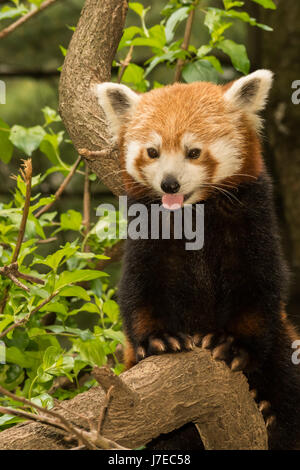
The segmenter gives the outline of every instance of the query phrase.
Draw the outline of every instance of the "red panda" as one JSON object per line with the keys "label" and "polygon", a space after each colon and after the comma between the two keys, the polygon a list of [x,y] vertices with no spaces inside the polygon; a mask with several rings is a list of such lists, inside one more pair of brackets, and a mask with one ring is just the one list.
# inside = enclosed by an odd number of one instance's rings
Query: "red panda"
{"label": "red panda", "polygon": [[[283,311],[287,295],[288,273],[281,251],[278,228],[273,204],[271,183],[262,157],[260,139],[261,121],[259,112],[264,108],[272,81],[272,73],[267,70],[259,70],[224,86],[203,82],[171,85],[139,95],[123,85],[111,83],[96,84],[95,92],[107,118],[112,136],[119,146],[122,178],[130,203],[144,203],[150,212],[153,203],[158,203],[173,214],[189,206],[195,209],[198,203],[204,204],[204,244],[201,250],[186,251],[184,235],[181,240],[172,235],[169,239],[127,239],[122,274],[119,289],[119,300],[127,341],[126,366],[130,367],[149,355],[190,350],[196,345],[210,350],[215,360],[224,360],[232,370],[243,370],[249,381],[250,389],[256,390],[269,433],[269,448],[274,449],[295,449],[300,443],[300,371],[291,361],[294,330]],[[179,432],[182,439],[159,441],[162,448],[201,448],[189,438],[190,428]]]}

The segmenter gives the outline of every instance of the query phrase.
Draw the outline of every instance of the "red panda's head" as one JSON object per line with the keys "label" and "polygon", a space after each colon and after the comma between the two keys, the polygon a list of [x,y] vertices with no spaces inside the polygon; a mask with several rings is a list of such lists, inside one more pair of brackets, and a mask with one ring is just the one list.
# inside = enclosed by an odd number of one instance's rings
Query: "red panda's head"
{"label": "red panda's head", "polygon": [[161,197],[164,206],[169,208],[186,203],[194,203],[206,199],[216,190],[234,186],[257,177],[262,170],[263,165],[261,157],[259,139],[260,119],[258,114],[264,107],[272,80],[272,73],[267,70],[260,70],[224,86],[203,82],[195,82],[191,84],[176,84],[153,90],[140,96],[124,85],[109,83],[96,84],[95,91],[108,120],[113,138],[119,143],[123,178],[127,192],[135,197],[146,196],[156,199]]}

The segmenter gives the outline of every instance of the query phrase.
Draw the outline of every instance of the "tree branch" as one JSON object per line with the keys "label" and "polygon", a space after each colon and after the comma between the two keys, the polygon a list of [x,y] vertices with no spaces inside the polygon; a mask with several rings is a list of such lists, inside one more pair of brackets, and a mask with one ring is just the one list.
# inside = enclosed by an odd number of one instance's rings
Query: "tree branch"
{"label": "tree branch", "polygon": [[[82,222],[85,228],[84,229],[84,236],[87,236],[90,230],[90,216],[91,204],[90,185],[89,172],[89,168],[87,164],[85,164],[84,190],[83,199],[83,220]],[[85,251],[89,251],[89,247],[86,243],[84,247]]]}
{"label": "tree branch", "polygon": [[[31,193],[32,167],[32,163],[31,159],[23,161],[22,167],[20,170],[21,175],[25,183],[26,187],[26,191],[23,212],[15,248],[13,254],[11,264],[14,265],[18,258],[24,237],[28,215],[29,213]],[[9,287],[5,287],[2,298],[0,304],[0,315],[4,310],[8,299],[9,291]],[[28,288],[17,279],[14,273],[11,272],[11,269],[7,268],[9,270],[8,277],[17,285],[26,291]],[[6,267],[4,267],[2,274],[4,273]]]}
{"label": "tree branch", "polygon": [[[111,440],[126,448],[136,448],[149,442],[163,433],[168,433],[190,422],[196,423],[202,439],[206,449],[267,449],[267,434],[263,418],[250,394],[247,380],[241,372],[233,372],[222,362],[216,362],[208,351],[196,348],[193,352],[153,356],[144,360],[118,377],[106,368],[96,368],[94,375],[103,388],[95,387],[65,403],[59,414],[68,419],[74,410],[77,414],[72,421],[83,430],[86,423],[78,414],[91,418],[99,416],[99,411],[107,402],[107,393],[110,389],[109,403],[102,426],[102,436]],[[67,444],[59,433],[40,423],[23,423],[0,433],[0,449],[68,449]],[[54,407],[53,412],[59,411]]]}
{"label": "tree branch", "polygon": [[[187,20],[185,30],[183,42],[181,46],[181,49],[186,50],[184,51],[188,50],[192,28],[194,18],[195,14],[195,8],[193,7],[190,12]],[[181,59],[178,59],[176,66],[174,78],[174,83],[180,81],[181,77],[182,68],[183,68],[185,61]],[[197,5],[198,1],[194,3]]]}
{"label": "tree branch", "polygon": [[32,10],[7,27],[0,31],[0,39],[4,38],[6,36],[11,33],[20,26],[26,22],[34,16],[42,11],[49,6],[56,2],[58,0],[47,0],[42,3],[40,7],[33,10]]}
{"label": "tree branch", "polygon": [[58,200],[65,189],[74,175],[81,161],[81,156],[79,156],[71,169],[69,173],[63,181],[60,186],[56,192],[54,196],[54,200],[45,206],[40,209],[35,215],[36,218],[40,217],[43,214],[48,211],[57,200]]}
{"label": "tree branch", "polygon": [[[111,80],[111,67],[123,30],[127,9],[127,0],[86,0],[80,19],[68,48],[68,52],[64,62],[60,80],[60,112],[65,126],[79,154],[83,155],[92,171],[116,194],[121,194],[124,190],[119,171],[119,165],[118,150],[112,144],[104,115],[92,90],[93,86],[97,83]],[[84,155],[80,149],[87,149],[91,152],[101,152],[101,154]],[[105,152],[102,153],[103,147],[106,147]]]}
{"label": "tree branch", "polygon": [[26,225],[29,212],[31,193],[32,166],[31,158],[23,162],[23,168],[20,169],[21,174],[26,185],[26,192],[23,212],[17,240],[14,252],[12,258],[12,263],[16,262],[18,258],[25,232]]}
{"label": "tree branch", "polygon": [[29,288],[19,281],[18,278],[20,278],[26,280],[31,283],[37,283],[43,285],[44,285],[44,281],[42,279],[23,273],[21,273],[18,269],[18,263],[16,262],[3,267],[0,267],[0,275],[5,276],[9,278],[18,286],[24,290],[28,292],[29,292]]}

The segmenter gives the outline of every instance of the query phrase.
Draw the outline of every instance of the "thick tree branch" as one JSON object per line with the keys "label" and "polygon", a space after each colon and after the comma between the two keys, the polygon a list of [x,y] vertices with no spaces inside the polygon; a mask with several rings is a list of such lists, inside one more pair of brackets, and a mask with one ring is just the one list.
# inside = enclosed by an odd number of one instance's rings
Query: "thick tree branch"
{"label": "thick tree branch", "polygon": [[72,140],[79,153],[83,154],[78,149],[88,149],[88,151],[102,151],[105,146],[109,152],[104,152],[86,159],[90,168],[115,194],[123,193],[123,186],[118,172],[119,168],[118,152],[110,143],[110,137],[102,111],[92,91],[92,87],[97,83],[111,80],[111,65],[121,37],[127,12],[127,0],[86,0],[79,22],[68,49],[60,79],[60,112],[65,125]]}
{"label": "thick tree branch", "polygon": [[[214,361],[208,351],[196,349],[192,352],[151,357],[143,361],[119,377],[114,376],[108,369],[98,369],[95,376],[103,389],[95,387],[67,402],[58,412],[67,419],[72,415],[72,411],[91,419],[97,419],[101,408],[108,402],[107,393],[110,389],[109,402],[101,428],[102,435],[124,447],[136,448],[150,441],[162,433],[167,433],[189,422],[196,423],[206,449],[267,449],[267,434],[262,416],[249,392],[248,383],[241,372],[233,372],[223,363]],[[68,447],[62,436],[54,430],[40,423],[26,423],[3,431],[0,435],[0,449],[63,449]],[[83,428],[87,425],[82,418],[74,415],[72,422]]]}

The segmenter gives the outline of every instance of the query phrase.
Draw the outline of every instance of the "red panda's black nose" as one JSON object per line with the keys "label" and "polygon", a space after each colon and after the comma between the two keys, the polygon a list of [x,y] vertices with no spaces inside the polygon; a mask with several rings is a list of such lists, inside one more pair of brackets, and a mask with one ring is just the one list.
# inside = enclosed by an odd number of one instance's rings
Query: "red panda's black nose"
{"label": "red panda's black nose", "polygon": [[179,191],[180,185],[176,178],[174,176],[170,175],[169,175],[165,177],[164,178],[161,183],[161,189],[166,193],[175,193]]}

